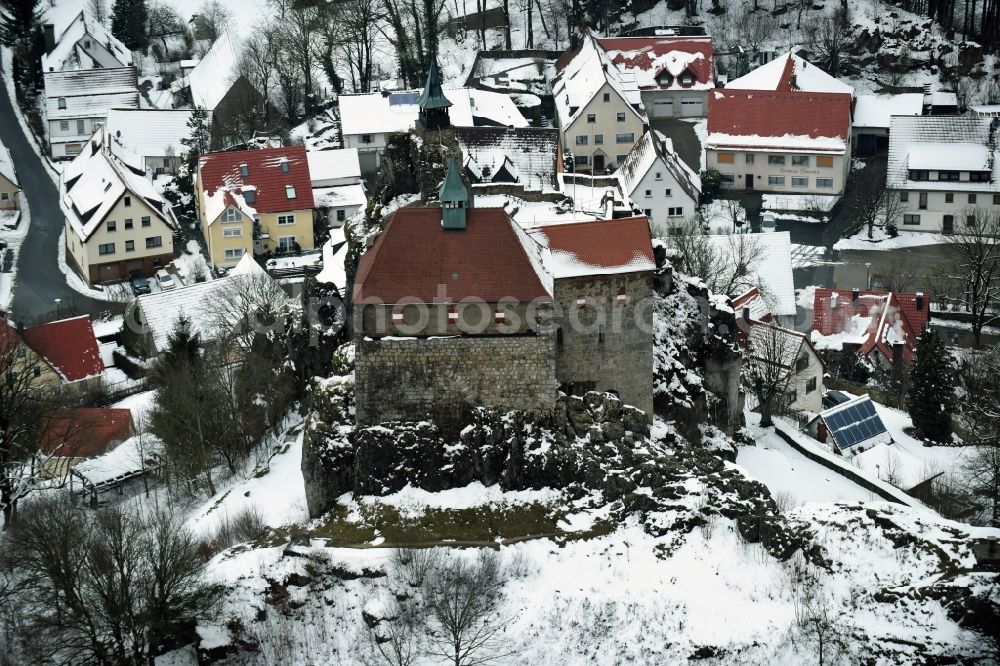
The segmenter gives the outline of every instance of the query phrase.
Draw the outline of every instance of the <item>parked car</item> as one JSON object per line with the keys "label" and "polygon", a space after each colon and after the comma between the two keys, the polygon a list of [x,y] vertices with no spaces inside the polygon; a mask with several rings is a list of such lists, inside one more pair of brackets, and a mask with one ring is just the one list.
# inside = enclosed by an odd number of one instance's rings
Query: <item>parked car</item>
{"label": "parked car", "polygon": [[138,296],[139,295],[151,293],[151,288],[148,279],[143,275],[141,271],[136,270],[129,273],[129,281],[134,295]]}
{"label": "parked car", "polygon": [[176,287],[177,281],[174,277],[165,270],[160,269],[156,274],[157,281],[158,281],[162,290],[171,290]]}

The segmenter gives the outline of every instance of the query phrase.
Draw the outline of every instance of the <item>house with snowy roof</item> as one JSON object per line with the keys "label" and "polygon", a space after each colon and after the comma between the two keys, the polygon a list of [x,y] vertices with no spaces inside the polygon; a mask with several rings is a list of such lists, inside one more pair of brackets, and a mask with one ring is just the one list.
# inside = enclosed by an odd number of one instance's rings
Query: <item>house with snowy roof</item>
{"label": "house with snowy roof", "polygon": [[[393,420],[412,421],[431,420],[444,430],[464,426],[477,404],[501,410],[550,410],[555,404],[559,384],[569,391],[616,390],[627,403],[652,411],[652,328],[643,328],[637,312],[652,288],[653,257],[647,222],[642,218],[543,227],[528,234],[500,208],[478,208],[456,162],[451,160],[439,193],[440,207],[403,207],[394,212],[378,238],[360,260],[352,298],[356,347],[356,411],[359,424],[370,425]],[[554,301],[558,300],[565,312],[552,319]]]}
{"label": "house with snowy roof", "polygon": [[[77,317],[54,321],[26,328],[14,325],[4,319],[0,319],[0,359],[14,359],[17,368],[0,368],[0,377],[13,373],[21,377],[21,372],[28,372],[33,377],[31,385],[67,388],[76,393],[83,393],[100,387],[102,374],[105,370],[89,314]],[[16,353],[12,355],[8,352],[15,349]]]}
{"label": "house with snowy roof", "polygon": [[206,240],[210,260],[218,267],[233,267],[246,254],[289,253],[314,249],[313,222],[314,197],[307,154],[304,145],[261,149],[210,153],[200,157],[195,188],[199,217]]}
{"label": "house with snowy roof", "polygon": [[361,174],[359,158],[357,149],[345,148],[346,149],[311,151],[307,152],[308,165],[313,192],[316,221],[338,227],[367,206],[367,197]]}
{"label": "house with snowy roof", "polygon": [[623,190],[631,199],[636,209],[641,210],[648,219],[654,236],[661,237],[669,235],[682,226],[686,218],[695,214],[701,195],[701,177],[688,167],[673,149],[672,141],[654,129],[643,135],[616,172],[623,181]]}
{"label": "house with snowy roof", "polygon": [[217,330],[218,321],[213,315],[219,294],[232,289],[231,285],[258,279],[271,280],[270,275],[247,252],[224,277],[139,296],[136,300],[138,311],[136,319],[142,328],[141,333],[149,338],[152,355],[157,355],[166,349],[171,335],[180,320],[185,317],[190,324],[192,332],[209,341],[232,332]]}
{"label": "house with snowy roof", "polygon": [[619,70],[597,40],[589,31],[585,31],[580,37],[577,45],[564,53],[557,61],[557,75],[553,83],[553,97],[565,155],[572,155],[573,171],[600,174],[624,162],[630,152],[643,133],[646,121],[642,108],[641,97],[633,75]]}
{"label": "house with snowy roof", "polygon": [[915,358],[918,335],[928,326],[930,315],[930,295],[919,292],[912,293],[875,290],[857,290],[816,288],[810,339],[818,350],[844,350],[855,351],[872,367],[900,372],[911,364]]}
{"label": "house with snowy roof", "polygon": [[220,35],[202,58],[187,75],[173,86],[174,108],[203,108],[208,112],[211,128],[211,149],[216,150],[228,148],[244,144],[256,130],[272,133],[287,126],[287,121],[279,110],[244,76],[238,72],[239,50],[239,36],[230,30]]}
{"label": "house with snowy roof", "polygon": [[[342,95],[339,100],[344,147],[358,149],[362,173],[373,174],[379,169],[389,134],[405,133],[417,127],[421,111],[420,101],[422,90],[412,90],[364,94]],[[446,114],[449,127],[508,127],[523,128],[528,126],[528,122],[520,112],[509,95],[475,88],[442,88],[443,96],[448,103]]]}
{"label": "house with snowy roof", "polygon": [[85,11],[81,10],[57,38],[55,26],[51,24],[43,25],[43,35],[45,52],[42,57],[42,72],[49,72],[94,69],[112,69],[133,66],[132,52],[103,25],[89,16]]}
{"label": "house with snowy roof", "polygon": [[43,474],[49,478],[63,477],[83,462],[104,456],[135,434],[135,426],[130,409],[122,408],[75,408],[52,410],[44,415],[41,430],[42,434],[39,443],[39,451],[43,458]]}
{"label": "house with snowy roof", "polygon": [[547,267],[553,281],[553,297],[558,305],[554,321],[556,378],[567,393],[580,394],[590,391],[613,392],[628,404],[653,414],[653,337],[652,312],[647,306],[653,294],[653,275],[656,268],[648,221],[644,216],[551,224],[531,229],[531,236],[546,250]]}
{"label": "house with snowy roof", "polygon": [[70,158],[80,154],[90,137],[105,124],[110,108],[136,109],[140,108],[137,71],[134,66],[123,67],[44,72],[46,115],[50,156],[54,158]]}
{"label": "house with snowy roof", "polygon": [[142,159],[109,140],[103,129],[99,129],[74,159],[65,165],[60,175],[59,202],[65,218],[65,238],[66,262],[90,284],[124,281],[134,270],[149,276],[173,260],[173,238],[178,226],[171,203],[160,194],[147,177]]}
{"label": "house with snowy roof", "polygon": [[756,320],[751,317],[749,308],[745,307],[736,314],[742,319],[741,335],[736,336],[751,362],[779,364],[786,382],[783,403],[785,409],[795,412],[819,413],[823,408],[823,379],[826,366],[807,334],[774,324]]}
{"label": "house with snowy roof", "polygon": [[888,151],[891,121],[892,116],[923,116],[923,95],[919,93],[904,93],[892,95],[858,95],[855,100],[852,125],[852,140],[855,155],[864,156],[880,154],[884,155]]}
{"label": "house with snowy roof", "polygon": [[20,187],[15,168],[9,150],[0,142],[0,210],[17,210],[20,206],[19,199]]}
{"label": "house with snowy roof", "polygon": [[708,109],[707,92],[715,86],[712,38],[708,36],[653,35],[649,36],[603,38],[596,40],[623,74],[633,77],[638,89],[648,119],[678,117],[705,117]]}
{"label": "house with snowy roof", "polygon": [[146,173],[152,175],[176,174],[187,153],[187,147],[180,141],[190,135],[188,123],[192,116],[192,110],[174,109],[122,109],[117,108],[109,110],[105,126],[107,134],[110,140],[139,156],[144,162]]}
{"label": "house with snowy roof", "polygon": [[791,251],[791,244],[789,231],[758,234],[723,234],[705,236],[720,264],[719,269],[732,276],[729,295],[734,299],[734,310],[749,307],[753,319],[791,327],[794,323],[796,308]]}
{"label": "house with snowy roof", "polygon": [[551,128],[455,127],[453,134],[464,157],[463,166],[465,176],[471,185],[479,191],[488,191],[491,185],[520,187],[526,191],[553,192],[559,189],[558,174],[563,172],[561,144],[558,129]]}
{"label": "house with snowy roof", "polygon": [[973,116],[922,116],[916,117],[894,116],[891,120],[887,174],[887,187],[898,193],[902,208],[901,229],[949,234],[979,211],[1000,212],[1000,163],[996,136],[1000,123],[996,118]]}
{"label": "house with snowy roof", "polygon": [[836,78],[792,52],[788,52],[749,72],[745,75],[727,82],[725,86],[726,90],[741,90],[845,94],[853,98],[854,92],[852,87]]}
{"label": "house with snowy roof", "polygon": [[728,87],[712,91],[709,96],[708,133],[705,144],[707,167],[719,171],[724,189],[760,190],[771,193],[789,193],[837,195],[843,192],[850,169],[851,157],[851,95],[844,92],[808,92],[796,90],[745,90]]}

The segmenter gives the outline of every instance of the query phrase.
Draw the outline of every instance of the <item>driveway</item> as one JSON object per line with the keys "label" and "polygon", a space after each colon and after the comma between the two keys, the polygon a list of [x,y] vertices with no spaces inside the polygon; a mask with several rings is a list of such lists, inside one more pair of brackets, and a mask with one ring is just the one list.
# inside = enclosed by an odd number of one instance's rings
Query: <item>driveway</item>
{"label": "driveway", "polygon": [[779,220],[775,228],[780,231],[789,231],[793,243],[827,247],[831,249],[834,245],[856,221],[855,211],[855,201],[858,188],[854,185],[858,179],[884,178],[887,164],[885,156],[864,159],[865,168],[853,172],[844,194],[829,221],[825,223],[810,223]]}
{"label": "driveway", "polygon": [[13,109],[5,86],[0,85],[0,140],[9,150],[22,188],[31,212],[31,223],[20,249],[12,309],[15,319],[29,323],[50,317],[56,312],[56,298],[61,299],[57,312],[63,316],[69,314],[84,314],[97,315],[122,306],[88,298],[70,289],[58,265],[58,241],[65,220],[58,203],[58,191],[24,134]]}
{"label": "driveway", "polygon": [[676,118],[666,118],[664,119],[654,119],[650,121],[650,126],[654,129],[659,131],[672,140],[676,152],[695,173],[701,173],[701,145],[694,128],[694,123]]}

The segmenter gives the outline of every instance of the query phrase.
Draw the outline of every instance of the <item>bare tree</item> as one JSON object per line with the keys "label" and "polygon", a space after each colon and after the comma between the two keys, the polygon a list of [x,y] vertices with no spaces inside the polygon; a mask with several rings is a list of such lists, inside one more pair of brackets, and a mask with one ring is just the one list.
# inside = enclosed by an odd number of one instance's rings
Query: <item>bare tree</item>
{"label": "bare tree", "polygon": [[428,634],[428,655],[446,660],[454,666],[473,666],[496,660],[513,654],[508,645],[501,645],[500,639],[511,620],[500,615],[504,577],[500,559],[496,551],[483,549],[471,563],[462,558],[454,557],[442,561],[425,581],[425,618]]}
{"label": "bare tree", "polygon": [[322,48],[322,34],[318,29],[320,25],[320,15],[317,5],[297,2],[293,0],[270,0],[271,5],[277,14],[277,38],[286,64],[292,66],[298,70],[299,83],[302,88],[302,100],[308,109],[311,104],[315,90],[315,78],[317,66],[317,54]]}
{"label": "bare tree", "polygon": [[744,4],[739,7],[725,24],[729,32],[722,37],[729,49],[734,51],[742,49],[744,53],[742,66],[746,67],[750,61],[755,61],[760,54],[765,44],[772,40],[778,28],[778,22],[771,13],[766,11],[759,11],[754,8]]}
{"label": "bare tree", "polygon": [[349,0],[342,4],[338,27],[340,38],[339,49],[350,73],[352,90],[356,92],[369,92],[372,87],[375,60],[379,55],[379,34],[385,22],[385,9],[381,0]]}
{"label": "bare tree", "polygon": [[944,273],[949,301],[960,306],[970,317],[975,347],[980,347],[983,328],[996,322],[1000,317],[1000,243],[996,242],[1000,234],[1000,213],[986,208],[969,208],[964,211],[964,219],[956,222],[954,233],[947,236],[950,251],[945,262]]}
{"label": "bare tree", "polygon": [[804,29],[808,45],[813,54],[814,60],[827,72],[833,76],[839,76],[841,72],[842,58],[853,38],[851,32],[851,22],[846,8],[838,8],[831,13],[818,15],[809,21]]}
{"label": "bare tree", "polygon": [[438,39],[444,28],[443,15],[445,7],[445,0],[420,0],[419,4],[414,0],[383,0],[388,24],[384,34],[396,50],[400,68],[400,74],[409,86],[415,87],[422,84],[432,57],[437,57]]}
{"label": "bare tree", "polygon": [[104,25],[108,19],[107,6],[106,0],[87,0],[87,8],[91,17],[100,24]]}
{"label": "bare tree", "polygon": [[211,44],[215,43],[220,36],[228,30],[232,23],[232,15],[228,8],[216,0],[207,0],[200,7],[195,19],[196,31],[203,37],[209,40]]}
{"label": "bare tree", "polygon": [[416,606],[402,604],[393,596],[387,594],[379,600],[380,616],[376,618],[366,618],[360,642],[364,649],[363,660],[366,664],[392,666],[410,666],[417,663],[423,652],[422,630],[420,613]]}
{"label": "bare tree", "polygon": [[752,325],[742,368],[742,384],[747,393],[755,398],[761,417],[761,425],[765,427],[773,425],[773,416],[782,413],[786,407],[787,397],[801,341],[795,336],[775,326],[759,323]]}
{"label": "bare tree", "polygon": [[149,39],[161,39],[165,59],[167,54],[167,37],[182,33],[183,29],[182,22],[177,12],[173,7],[162,2],[154,2],[149,5],[147,19],[148,33]]}
{"label": "bare tree", "polygon": [[208,303],[210,314],[208,318],[209,327],[214,333],[217,342],[230,339],[244,351],[249,351],[257,335],[268,332],[277,334],[284,333],[284,317],[295,303],[275,280],[263,272],[259,273],[234,276],[212,294]]}
{"label": "bare tree", "polygon": [[90,513],[75,508],[67,497],[56,497],[36,502],[27,510],[29,514],[12,532],[10,545],[14,553],[15,602],[18,609],[34,632],[41,632],[40,645],[48,659],[57,663],[89,663],[146,664],[165,642],[191,630],[195,621],[204,615],[214,600],[201,578],[203,564],[194,539],[173,514],[157,507],[146,516],[121,505]]}
{"label": "bare tree", "polygon": [[280,48],[275,26],[270,22],[265,21],[258,24],[242,41],[241,49],[236,67],[238,74],[244,77],[260,95],[260,111],[265,115],[275,86],[276,64],[280,56]]}
{"label": "bare tree", "polygon": [[897,191],[888,189],[886,179],[883,175],[880,179],[862,178],[856,182],[856,196],[853,202],[853,211],[857,220],[867,227],[867,234],[869,239],[874,238],[874,229],[876,225],[880,225],[887,229],[898,225],[903,213],[903,206]]}

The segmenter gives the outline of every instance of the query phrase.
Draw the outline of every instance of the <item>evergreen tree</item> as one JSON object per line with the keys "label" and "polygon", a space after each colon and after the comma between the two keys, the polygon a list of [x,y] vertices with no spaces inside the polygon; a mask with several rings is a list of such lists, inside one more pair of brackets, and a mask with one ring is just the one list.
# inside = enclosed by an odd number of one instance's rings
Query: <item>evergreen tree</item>
{"label": "evergreen tree", "polygon": [[148,34],[147,30],[148,14],[146,0],[115,0],[112,10],[111,21],[112,34],[119,39],[131,50],[144,50],[148,44]]}
{"label": "evergreen tree", "polygon": [[952,416],[955,406],[955,394],[956,374],[953,362],[938,334],[928,329],[923,332],[918,339],[915,363],[911,371],[910,380],[910,389],[907,399],[908,411],[919,435],[933,441],[942,442],[951,442]]}
{"label": "evergreen tree", "polygon": [[43,21],[44,10],[41,6],[42,0],[0,0],[0,43],[14,50],[17,66],[15,71],[22,82],[34,90],[41,82],[41,65],[40,61],[44,48],[41,25]]}
{"label": "evergreen tree", "polygon": [[194,193],[193,186],[193,180],[197,170],[198,158],[209,151],[211,143],[211,130],[206,109],[196,105],[187,123],[190,134],[179,141],[188,149],[185,164],[174,179],[177,192],[188,197],[192,197]]}

